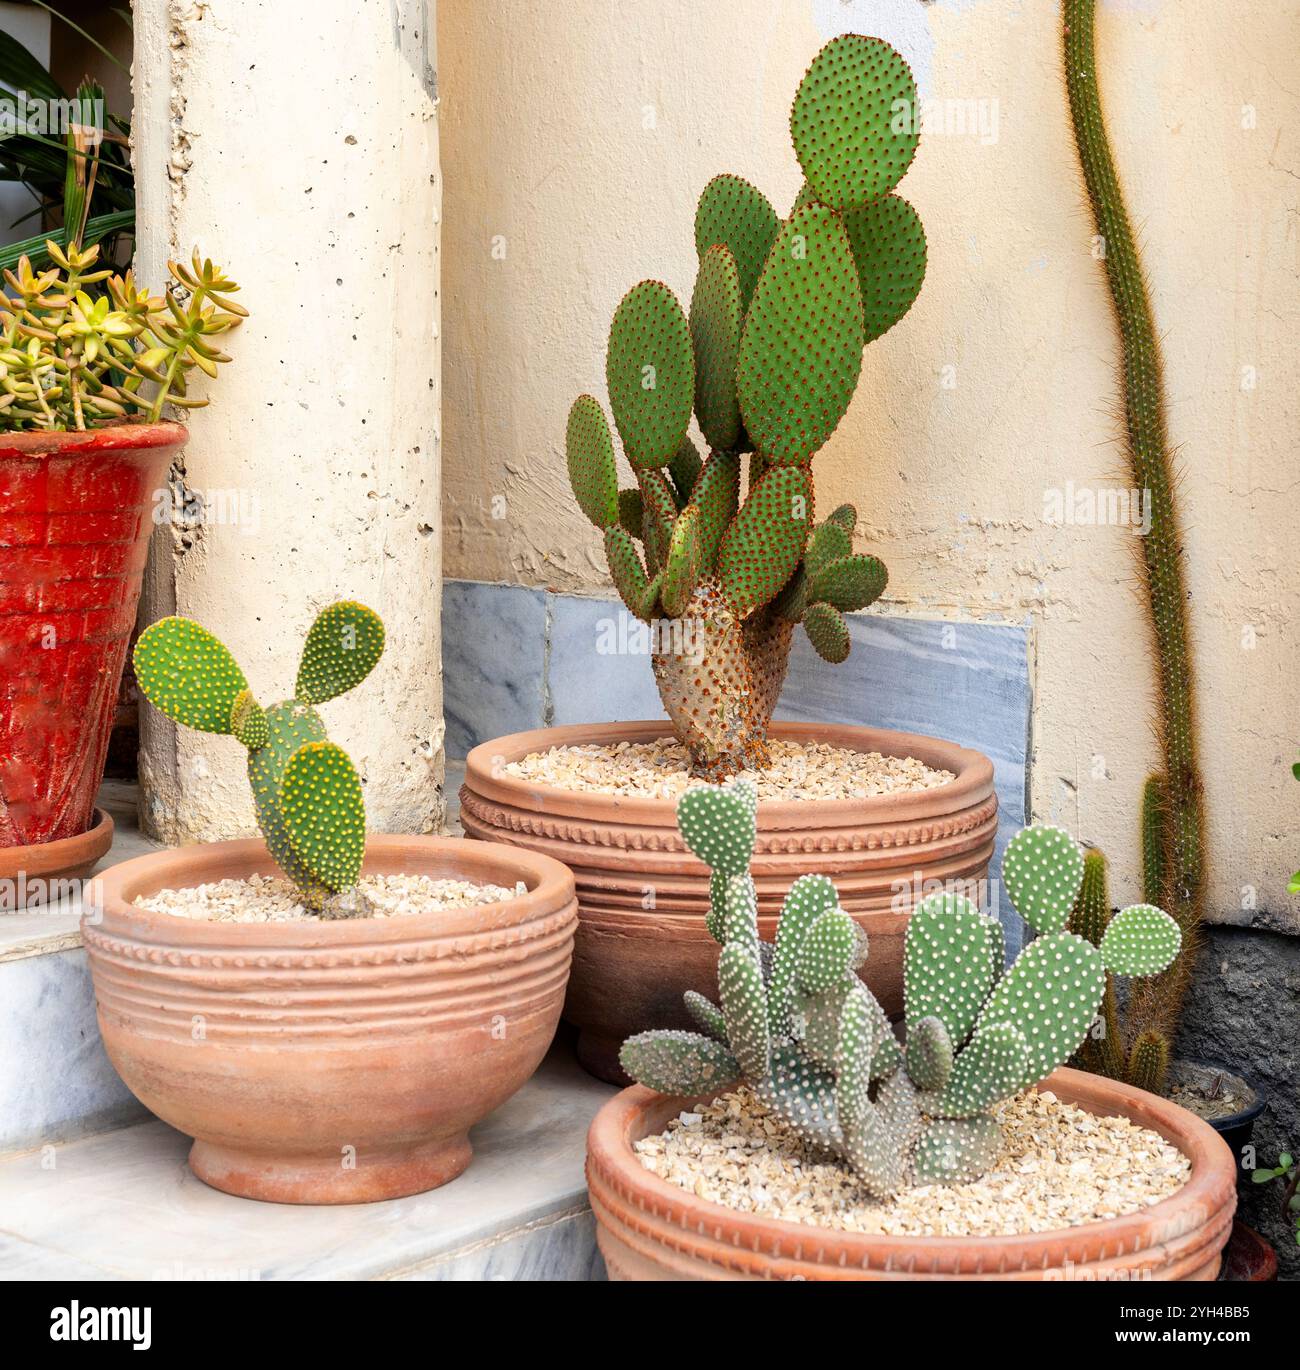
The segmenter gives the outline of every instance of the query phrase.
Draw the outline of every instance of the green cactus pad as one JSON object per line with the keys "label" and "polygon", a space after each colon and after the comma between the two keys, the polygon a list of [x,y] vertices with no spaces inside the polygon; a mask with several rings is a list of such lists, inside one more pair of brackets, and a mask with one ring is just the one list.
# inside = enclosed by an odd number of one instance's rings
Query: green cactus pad
{"label": "green cactus pad", "polygon": [[703,1032],[724,1044],[728,1044],[728,1036],[726,1020],[720,1009],[705,996],[689,989],[683,996],[684,1006],[691,1017]]}
{"label": "green cactus pad", "polygon": [[336,892],[353,887],[360,873],[365,847],[365,818],[361,782],[350,759],[342,749],[329,741],[307,743],[296,751],[285,767],[280,789],[280,807],[289,839],[300,861],[326,889]]}
{"label": "green cactus pad", "polygon": [[897,1071],[880,1086],[874,1106],[868,1106],[856,1126],[844,1128],[844,1152],[856,1174],[870,1193],[880,1199],[889,1199],[905,1186],[908,1159],[913,1145],[923,1126],[917,1104],[915,1088],[904,1071]]}
{"label": "green cactus pad", "polygon": [[697,252],[702,261],[711,247],[724,244],[732,254],[737,270],[741,293],[742,311],[747,310],[758,279],[779,229],[776,213],[762,192],[740,177],[724,174],[714,177],[705,188],[698,203],[695,221],[695,237]]}
{"label": "green cactus pad", "polygon": [[888,573],[884,563],[871,555],[855,554],[833,561],[815,574],[810,574],[807,596],[810,602],[823,601],[842,611],[852,611],[866,608],[877,600],[887,586]]}
{"label": "green cactus pad", "polygon": [[796,570],[786,585],[771,603],[772,612],[793,625],[801,622],[807,606],[807,577],[801,565]]}
{"label": "green cactus pad", "polygon": [[672,529],[678,514],[676,502],[668,481],[662,471],[655,469],[646,469],[638,472],[643,510],[643,541],[648,571],[654,575],[661,569],[671,541]]}
{"label": "green cactus pad", "polygon": [[1085,853],[1082,882],[1068,924],[1068,929],[1096,946],[1100,945],[1111,916],[1106,859],[1101,851],[1093,849]]}
{"label": "green cactus pad", "polygon": [[702,468],[702,461],[694,442],[690,437],[685,436],[668,464],[668,472],[679,511],[688,504]]}
{"label": "green cactus pad", "polygon": [[782,227],[758,283],[746,317],[737,364],[737,390],[746,431],[768,462],[778,465],[805,465],[832,434],[850,403],[862,367],[863,321],[860,287],[847,233],[839,216],[820,204],[803,208]]}
{"label": "green cactus pad", "polygon": [[296,854],[284,819],[281,802],[281,783],[289,762],[302,745],[326,741],[325,725],[312,707],[297,701],[287,701],[265,709],[268,732],[266,744],[248,754],[247,770],[258,826],[272,856],[291,881],[301,889],[309,904],[315,906],[330,892]]}
{"label": "green cactus pad", "polygon": [[741,1075],[739,1064],[725,1045],[709,1037],[687,1031],[657,1030],[642,1033],[627,1039],[620,1050],[620,1064],[627,1075],[640,1084],[665,1095],[688,1097],[714,1092],[738,1080]]}
{"label": "green cactus pad", "polygon": [[842,1139],[836,1113],[834,1076],[810,1063],[794,1046],[779,1045],[772,1048],[769,1074],[766,1080],[754,1082],[755,1093],[803,1138],[815,1145],[834,1148]]}
{"label": "green cactus pad", "polygon": [[1083,878],[1084,864],[1083,853],[1070,835],[1061,828],[1050,825],[1034,825],[1019,832],[1009,842],[1003,859],[1002,876],[1004,886],[1015,909],[1034,930],[1041,934],[1062,931],[1067,925]]}
{"label": "green cactus pad", "polygon": [[927,251],[925,233],[918,214],[908,202],[895,195],[886,195],[876,202],[847,211],[844,220],[858,269],[864,316],[864,341],[868,344],[884,334],[906,315],[919,294],[925,275]]}
{"label": "green cactus pad", "polygon": [[780,467],[768,471],[751,490],[725,535],[718,553],[718,574],[724,593],[739,614],[770,602],[786,584],[799,562],[811,525],[813,514],[813,490],[810,475],[799,467]]}
{"label": "green cactus pad", "polygon": [[1028,1060],[1019,1088],[1037,1083],[1067,1061],[1088,1034],[1105,990],[1105,968],[1100,951],[1068,931],[1040,935],[1023,950],[986,1001],[976,1025],[976,1030],[985,1025],[1011,1023],[1021,1031],[1028,1048]]}
{"label": "green cactus pad", "polygon": [[848,502],[836,507],[827,518],[825,522],[839,525],[850,537],[855,532],[858,517],[856,507]]}
{"label": "green cactus pad", "polygon": [[804,611],[802,621],[810,641],[820,657],[832,664],[838,664],[847,658],[851,649],[851,636],[847,623],[838,609],[824,602],[809,604]]}
{"label": "green cactus pad", "polygon": [[692,504],[699,512],[699,553],[702,572],[713,569],[724,534],[736,515],[739,501],[740,457],[734,453],[714,452],[705,463],[693,493]]}
{"label": "green cactus pad", "polygon": [[831,563],[849,556],[852,549],[850,533],[836,520],[827,520],[813,529],[804,558],[804,569],[810,579],[814,579]]}
{"label": "green cactus pad", "polygon": [[699,516],[697,507],[688,506],[678,517],[673,527],[669,545],[663,568],[663,580],[660,597],[664,614],[670,618],[679,617],[688,607],[700,575],[699,528]]}
{"label": "green cactus pad", "polygon": [[706,929],[715,942],[722,944],[725,940],[725,926],[727,907],[727,889],[731,877],[715,871],[710,874],[709,885],[710,901],[706,919]]}
{"label": "green cactus pad", "polygon": [[739,440],[741,422],[736,390],[736,364],[744,315],[740,281],[735,259],[727,246],[717,243],[702,255],[691,303],[689,321],[695,356],[695,408],[701,431],[712,449],[731,450]]}
{"label": "green cactus pad", "polygon": [[1100,942],[1100,950],[1106,968],[1113,973],[1128,976],[1148,976],[1160,973],[1170,965],[1181,949],[1182,935],[1176,922],[1163,910],[1151,905],[1141,904],[1121,909],[1111,920]]}
{"label": "green cactus pad", "polygon": [[[877,200],[900,182],[918,146],[916,87],[909,66],[897,51],[880,39],[847,33],[827,43],[812,62],[796,93],[790,119],[792,142],[807,181],[819,204],[841,211]],[[899,128],[899,111],[912,116]]]}
{"label": "green cactus pad", "polygon": [[648,622],[653,621],[657,615],[659,606],[659,596],[663,582],[663,574],[661,570],[649,582],[641,602],[638,617]]}
{"label": "green cactus pad", "polygon": [[851,972],[860,949],[860,931],[848,915],[837,909],[823,914],[814,922],[801,940],[797,953],[796,976],[798,983],[805,991],[815,994],[825,992]]}
{"label": "green cactus pad", "polygon": [[640,489],[626,489],[618,492],[619,525],[630,535],[639,541],[643,535],[644,514],[642,497]]}
{"label": "green cactus pad", "polygon": [[880,1020],[872,1013],[868,994],[852,994],[845,995],[834,1051],[834,1065],[836,1076],[836,1105],[840,1126],[846,1130],[860,1127],[872,1109],[869,1092],[871,1080],[871,1065],[879,1042]]}
{"label": "green cactus pad", "polygon": [[767,1006],[760,960],[756,948],[730,941],[720,952],[718,964],[718,977],[721,1007],[726,1022],[730,1046],[747,1080],[765,1079],[769,1070],[771,1050]]}
{"label": "green cactus pad", "polygon": [[693,854],[714,872],[728,876],[747,874],[757,835],[756,814],[741,794],[718,786],[701,786],[686,791],[678,801],[676,813],[682,837]]}
{"label": "green cactus pad", "polygon": [[833,883],[827,876],[810,874],[796,878],[787,892],[777,925],[772,975],[768,990],[769,1009],[772,1031],[779,1035],[788,1035],[799,948],[812,925],[823,915],[838,908],[838,897]]}
{"label": "green cactus pad", "polygon": [[933,1014],[908,1023],[906,1043],[906,1068],[914,1084],[922,1091],[937,1091],[943,1089],[952,1073],[955,1059],[953,1042],[942,1019]]}
{"label": "green cactus pad", "polygon": [[230,731],[250,752],[265,745],[269,737],[269,726],[265,712],[252,696],[251,691],[244,689],[237,697],[231,713]]}
{"label": "green cactus pad", "polygon": [[937,1119],[929,1122],[921,1133],[913,1157],[913,1178],[916,1185],[967,1183],[979,1178],[995,1164],[1002,1147],[1001,1129],[994,1119],[985,1116],[958,1120]]}
{"label": "green cactus pad", "polygon": [[1029,1064],[1029,1047],[1022,1033],[1013,1023],[1005,1022],[982,1024],[956,1059],[951,1076],[936,1102],[934,1112],[940,1116],[952,1118],[972,1117],[985,1112],[995,1103],[1016,1093],[1020,1087]]}
{"label": "green cactus pad", "polygon": [[955,1048],[966,1040],[1003,968],[1003,945],[1000,927],[994,919],[980,913],[966,897],[940,892],[924,898],[911,913],[905,936],[904,961],[904,998],[908,1022],[934,1015],[942,1020]]}
{"label": "green cactus pad", "polygon": [[648,582],[637,548],[630,535],[621,526],[606,528],[604,538],[606,556],[612,578],[623,602],[634,615],[642,618]]}
{"label": "green cactus pad", "polygon": [[685,436],[693,405],[695,384],[693,355],[687,321],[671,291],[659,281],[642,281],[626,294],[614,314],[607,351],[606,377],[612,411],[628,459],[636,470],[667,466]]}
{"label": "green cactus pad", "polygon": [[386,642],[383,622],[374,611],[356,602],[342,601],[329,606],[318,615],[307,635],[298,671],[295,694],[300,701],[312,705],[323,703],[353,688],[367,676],[381,657]]}
{"label": "green cactus pad", "polygon": [[728,877],[725,897],[721,939],[724,944],[737,944],[748,948],[755,956],[759,955],[759,941],[757,919],[757,900],[756,889],[751,875],[746,871]]}
{"label": "green cactus pad", "polygon": [[585,516],[600,529],[608,528],[619,520],[619,499],[615,453],[607,421],[599,402],[591,395],[580,395],[571,408],[566,430],[566,453],[569,478],[576,499]]}
{"label": "green cactus pad", "polygon": [[230,734],[235,702],[249,685],[231,653],[216,637],[191,619],[172,616],[158,621],[143,631],[134,650],[134,664],[140,689],[153,706],[175,721],[193,729],[220,734]]}

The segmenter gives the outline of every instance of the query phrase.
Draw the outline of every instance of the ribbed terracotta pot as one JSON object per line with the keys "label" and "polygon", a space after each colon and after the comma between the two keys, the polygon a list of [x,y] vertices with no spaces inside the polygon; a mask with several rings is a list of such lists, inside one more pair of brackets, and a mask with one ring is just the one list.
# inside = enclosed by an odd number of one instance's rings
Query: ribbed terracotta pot
{"label": "ribbed terracotta pot", "polygon": [[[681,1004],[686,989],[716,994],[717,946],[705,931],[709,870],[686,850],[676,826],[675,801],[578,792],[530,784],[504,773],[505,764],[559,745],[652,741],[667,734],[664,720],[561,727],[517,733],[480,745],[468,754],[460,818],[467,835],[504,842],[555,857],[574,870],[581,919],[564,1018],[579,1027],[578,1052],[585,1067],[600,1078],[626,1084],[616,1056],[625,1037],[653,1027],[693,1027]],[[770,940],[783,898],[795,877],[817,872],[834,878],[842,906],[870,935],[870,951],[862,975],[888,1013],[901,1012],[903,938],[911,906],[938,883],[975,886],[986,878],[998,826],[991,760],[977,752],[931,737],[844,725],[775,723],[771,736],[905,756],[954,772],[953,782],[925,791],[848,801],[760,802],[753,873],[758,892],[761,936]]]}
{"label": "ribbed terracotta pot", "polygon": [[906,1237],[845,1233],[742,1213],[700,1199],[644,1169],[632,1150],[633,1143],[662,1129],[669,1119],[699,1100],[670,1099],[638,1086],[625,1090],[600,1109],[588,1133],[587,1176],[600,1247],[612,1280],[726,1280],[749,1279],[863,1280],[940,1279],[1099,1281],[1119,1280],[1208,1281],[1216,1278],[1237,1200],[1233,1156],[1212,1128],[1187,1111],[1156,1096],[1098,1076],[1061,1067],[1042,1086],[1099,1116],[1124,1116],[1161,1134],[1192,1160],[1191,1179],[1179,1192],[1139,1213],[1045,1233],[1002,1237]]}
{"label": "ribbed terracotta pot", "polygon": [[267,924],[215,923],[146,912],[132,901],[159,890],[277,871],[261,841],[226,842],[171,850],[121,863],[95,882],[95,910],[82,920],[101,1032],[110,1059],[132,1092],[159,1117],[195,1139],[189,1164],[204,1182],[236,1195],[285,1203],[354,1203],[418,1193],[452,1180],[470,1163],[469,1129],[514,1093],[537,1069],[558,1026],[577,921],[572,876],[561,864],[535,854],[458,839],[370,835],[365,873],[410,873],[527,888],[506,903],[389,918]]}

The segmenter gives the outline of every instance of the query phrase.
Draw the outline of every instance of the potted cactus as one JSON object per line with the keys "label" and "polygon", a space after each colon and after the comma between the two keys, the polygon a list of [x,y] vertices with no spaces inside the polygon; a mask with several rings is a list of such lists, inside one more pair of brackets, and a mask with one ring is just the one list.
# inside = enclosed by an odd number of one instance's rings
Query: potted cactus
{"label": "potted cactus", "polygon": [[45,247],[52,265],[37,272],[26,257],[4,275],[7,288],[0,302],[0,703],[0,907],[40,902],[90,870],[112,841],[112,820],[93,806],[103,769],[159,494],[167,468],[188,437],[184,426],[161,420],[164,406],[197,407],[207,402],[189,393],[188,380],[196,368],[211,378],[228,358],[216,341],[247,313],[229,297],[239,288],[208,261],[170,264],[172,280],[163,296],[152,297],[132,280],[97,268],[99,248],[50,242]]}
{"label": "potted cactus", "polygon": [[[582,924],[567,1016],[581,1028],[579,1055],[596,1074],[619,1081],[618,1043],[679,1001],[681,990],[709,973],[706,872],[680,846],[667,798],[608,786],[577,790],[521,766],[530,758],[583,747],[626,758],[671,732],[679,745],[682,775],[716,781],[745,771],[764,775],[777,747],[802,775],[829,746],[837,752],[833,772],[762,797],[757,876],[761,917],[772,919],[791,876],[809,865],[839,874],[845,909],[871,927],[875,953],[864,973],[889,1011],[898,1009],[903,926],[915,891],[934,879],[977,883],[986,876],[997,827],[992,765],[984,756],[941,740],[850,726],[772,724],[795,634],[802,630],[823,660],[842,663],[851,649],[848,613],[870,606],[884,592],[888,573],[879,558],[854,548],[857,511],[846,503],[817,519],[812,459],[836,429],[854,394],[866,347],[903,319],[921,290],[927,243],[918,213],[894,191],[916,153],[915,84],[906,62],[888,43],[852,34],[833,39],[816,57],[795,94],[789,126],[805,184],[784,221],[759,189],[734,174],[716,176],[700,196],[694,227],[699,266],[688,311],[658,280],[642,281],[626,294],[613,316],[605,359],[609,408],[633,481],[621,490],[613,435],[601,401],[584,394],[571,406],[566,435],[568,473],[579,508],[602,532],[610,574],[628,613],[655,626],[652,668],[668,721],[542,730],[485,742],[468,757],[461,818],[468,832],[558,854],[577,871]],[[876,791],[858,783],[883,756],[951,782]],[[687,432],[693,413],[707,456]]]}
{"label": "potted cactus", "polygon": [[[760,940],[749,864],[756,834],[754,792],[743,782],[688,792],[677,806],[683,839],[714,873],[710,931],[719,943],[717,1004],[695,992],[685,1000],[696,1031],[649,1031],[625,1042],[622,1063],[638,1084],[607,1104],[590,1129],[588,1173],[602,1250],[613,1278],[750,1277],[884,1278],[903,1270],[934,1276],[1049,1278],[1214,1278],[1236,1200],[1233,1158],[1208,1125],[1154,1095],[1062,1068],[1087,1034],[1101,1007],[1107,973],[1147,977],[1168,966],[1180,944],[1179,928],[1161,909],[1139,904],[1115,915],[1099,948],[1065,929],[1083,871],[1083,856],[1069,835],[1054,827],[1028,827],[1011,840],[1003,862],[1004,888],[1036,936],[1006,970],[1001,925],[961,896],[934,893],[919,904],[905,934],[905,1029],[900,1041],[876,998],[853,973],[868,952],[867,937],[839,906],[833,882],[821,875],[805,875],[791,886],[771,945]],[[738,1209],[697,1197],[698,1178],[688,1173],[669,1184],[645,1167],[633,1148],[686,1108],[690,1126],[700,1123],[699,1109],[737,1082],[806,1151],[794,1190],[817,1189],[815,1169],[836,1159],[869,1202],[886,1206],[908,1193],[923,1236],[872,1234],[867,1223],[834,1230],[767,1216],[751,1186]],[[1046,1231],[1032,1212],[999,1228],[997,1204],[1020,1196],[1019,1171],[1006,1186],[986,1175],[1016,1141],[1004,1134],[997,1110],[1024,1091],[1047,1085],[1053,1107],[1079,1105],[1090,1114],[1125,1116],[1174,1144],[1187,1160],[1185,1181],[1166,1196],[1138,1194],[1120,1214],[1097,1223],[1053,1207],[1058,1230]],[[1002,1231],[999,1236],[957,1234],[939,1224],[973,1203],[983,1207],[970,1223],[973,1232]],[[945,1204],[941,1189],[984,1179],[957,1204]],[[1083,1215],[1116,1202],[1110,1190],[1101,1206],[1084,1193],[1076,1206]],[[834,1190],[841,1210],[853,1197],[842,1184]]]}
{"label": "potted cactus", "polygon": [[292,698],[263,708],[229,650],[191,619],[165,618],[142,633],[134,657],[144,698],[182,725],[233,736],[248,752],[248,774],[263,839],[192,846],[126,861],[93,883],[83,928],[105,1048],[129,1088],[157,1115],[194,1138],[190,1166],[206,1183],[238,1195],[282,1202],[348,1203],[416,1193],[447,1182],[470,1163],[469,1128],[517,1090],[540,1063],[558,1023],[577,921],[571,874],[555,860],[494,845],[421,836],[366,836],[362,781],[347,754],[329,739],[317,707],[362,683],[382,655],[385,631],[377,615],[363,605],[341,601],[323,610],[308,633]]}

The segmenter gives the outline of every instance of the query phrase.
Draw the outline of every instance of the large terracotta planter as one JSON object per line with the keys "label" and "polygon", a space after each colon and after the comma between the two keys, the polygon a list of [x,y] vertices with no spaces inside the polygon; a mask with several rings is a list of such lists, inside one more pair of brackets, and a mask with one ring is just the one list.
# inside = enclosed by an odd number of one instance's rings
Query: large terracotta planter
{"label": "large terracotta planter", "polygon": [[[557,857],[574,871],[581,919],[564,1018],[579,1027],[578,1053],[587,1069],[604,1079],[627,1084],[616,1057],[626,1036],[653,1027],[692,1027],[681,1006],[684,990],[716,991],[717,946],[705,930],[709,871],[687,851],[676,828],[675,801],[577,792],[529,784],[503,773],[503,765],[552,746],[654,740],[668,731],[663,720],[554,728],[512,734],[472,749],[461,794],[461,820],[466,833]],[[932,790],[849,801],[760,803],[753,872],[758,892],[761,936],[770,940],[784,895],[797,876],[814,871],[834,877],[842,905],[870,934],[870,952],[862,975],[888,1013],[901,1011],[903,938],[911,906],[937,882],[977,883],[986,877],[998,825],[992,762],[977,752],[929,737],[852,726],[776,723],[771,735],[916,758],[955,773],[955,781]]]}
{"label": "large terracotta planter", "polygon": [[19,848],[76,838],[88,830],[107,751],[124,659],[135,620],[155,501],[174,453],[184,444],[188,430],[174,423],[143,425],[127,423],[84,433],[25,433],[0,436],[0,847]]}
{"label": "large terracotta planter", "polygon": [[1192,1176],[1183,1190],[1139,1213],[1051,1232],[1023,1236],[958,1238],[864,1235],[766,1219],[702,1200],[646,1171],[630,1148],[634,1142],[655,1132],[693,1100],[665,1098],[639,1086],[625,1090],[600,1109],[589,1131],[587,1173],[599,1244],[612,1280],[780,1279],[845,1280],[943,1279],[1100,1281],[1113,1280],[1214,1280],[1232,1225],[1237,1185],[1232,1154],[1213,1129],[1190,1113],[1158,1097],[1100,1077],[1062,1067],[1043,1084],[1061,1098],[1103,1116],[1125,1116],[1160,1133],[1192,1160]]}
{"label": "large terracotta planter", "polygon": [[277,869],[260,841],[227,842],[168,851],[121,863],[94,883],[102,917],[82,920],[102,1035],[109,1057],[132,1092],[159,1117],[195,1139],[189,1164],[208,1185],[246,1197],[292,1203],[348,1203],[397,1197],[437,1187],[461,1173],[470,1161],[469,1129],[514,1093],[533,1074],[552,1040],[560,1015],[577,920],[572,877],[559,863],[528,853],[456,839],[372,835],[367,841],[366,872],[416,873],[527,887],[527,893],[501,904],[394,918],[271,924],[212,923],[149,913],[131,902],[140,894]]}

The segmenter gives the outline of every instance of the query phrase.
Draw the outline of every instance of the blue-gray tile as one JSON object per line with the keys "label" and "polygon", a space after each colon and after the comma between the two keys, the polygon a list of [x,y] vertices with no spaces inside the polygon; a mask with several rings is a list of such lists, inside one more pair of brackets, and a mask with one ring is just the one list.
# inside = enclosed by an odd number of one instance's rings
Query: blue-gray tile
{"label": "blue-gray tile", "polygon": [[648,629],[619,602],[562,595],[549,596],[550,640],[548,667],[549,722],[554,725],[623,721],[665,717],[651,670]]}
{"label": "blue-gray tile", "polygon": [[546,636],[546,595],[542,589],[451,580],[444,582],[442,623],[446,752],[451,757],[464,757],[477,743],[509,733],[542,726],[544,719],[544,667]]}

